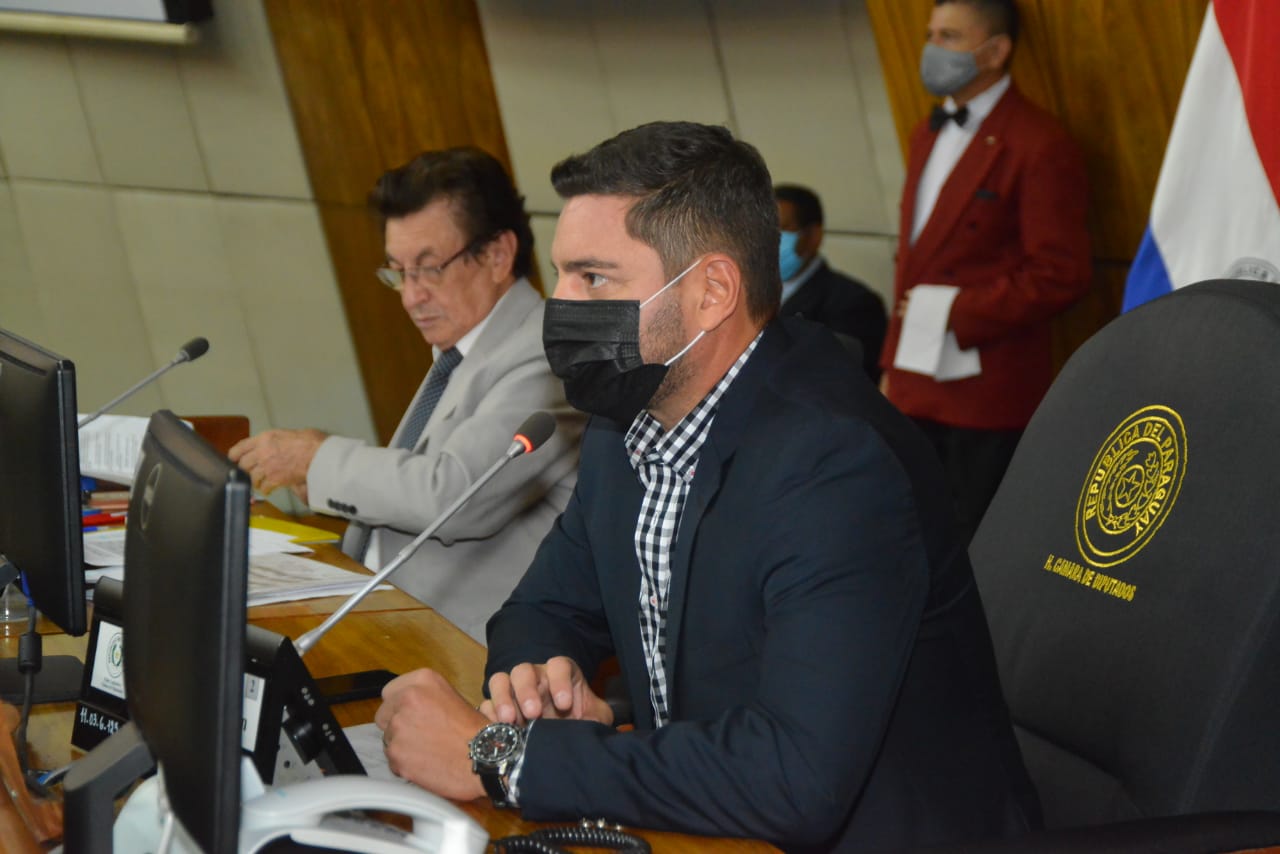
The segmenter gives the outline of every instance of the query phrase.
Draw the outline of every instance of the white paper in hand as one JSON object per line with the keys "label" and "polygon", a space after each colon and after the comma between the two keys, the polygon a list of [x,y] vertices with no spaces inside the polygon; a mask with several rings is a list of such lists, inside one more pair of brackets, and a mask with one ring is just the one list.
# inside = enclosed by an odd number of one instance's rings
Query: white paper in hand
{"label": "white paper in hand", "polygon": [[956,286],[920,284],[914,287],[910,292],[894,362],[896,368],[933,377],[941,382],[980,375],[981,366],[978,348],[961,350],[953,333],[947,329],[951,307],[959,290]]}

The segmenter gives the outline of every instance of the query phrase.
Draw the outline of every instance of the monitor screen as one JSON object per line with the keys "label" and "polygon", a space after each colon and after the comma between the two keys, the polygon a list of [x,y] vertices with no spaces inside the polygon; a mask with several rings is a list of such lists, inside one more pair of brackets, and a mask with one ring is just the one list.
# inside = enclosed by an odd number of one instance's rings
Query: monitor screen
{"label": "monitor screen", "polygon": [[23,575],[36,608],[68,634],[80,636],[87,630],[84,581],[74,363],[0,328],[0,552],[7,556]]}
{"label": "monitor screen", "polygon": [[123,641],[125,688],[130,715],[163,773],[168,801],[179,822],[203,851],[236,851],[239,820],[242,697],[248,552],[248,525],[251,485],[248,477],[168,411],[159,411],[151,417],[131,498],[126,526]]}

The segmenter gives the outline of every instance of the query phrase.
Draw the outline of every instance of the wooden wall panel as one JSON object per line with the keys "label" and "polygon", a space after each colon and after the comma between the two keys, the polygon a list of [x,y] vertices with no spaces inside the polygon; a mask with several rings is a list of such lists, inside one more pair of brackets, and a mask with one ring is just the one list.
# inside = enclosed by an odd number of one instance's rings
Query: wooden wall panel
{"label": "wooden wall panel", "polygon": [[319,210],[327,244],[340,284],[347,323],[352,335],[370,409],[379,438],[384,444],[388,442],[431,361],[431,352],[418,330],[409,323],[400,304],[399,295],[382,285],[372,274],[383,258],[383,236],[379,221],[362,205],[347,205],[334,202],[319,202]]}
{"label": "wooden wall panel", "polygon": [[[1027,96],[1060,118],[1084,150],[1089,172],[1091,196],[1090,222],[1096,269],[1094,293],[1060,320],[1055,335],[1060,360],[1119,311],[1126,273],[1145,227],[1163,153],[1208,0],[1018,0],[1022,29],[1012,68],[1014,79]],[[918,81],[919,60],[933,0],[867,0],[899,139],[905,153],[909,132],[935,102]]]}
{"label": "wooden wall panel", "polygon": [[366,210],[366,197],[378,176],[424,150],[470,143],[486,150],[511,168],[475,0],[263,0],[328,243],[376,429],[386,443],[430,363],[430,349],[404,315],[397,296],[376,282],[373,271],[383,259],[381,231],[375,217]]}

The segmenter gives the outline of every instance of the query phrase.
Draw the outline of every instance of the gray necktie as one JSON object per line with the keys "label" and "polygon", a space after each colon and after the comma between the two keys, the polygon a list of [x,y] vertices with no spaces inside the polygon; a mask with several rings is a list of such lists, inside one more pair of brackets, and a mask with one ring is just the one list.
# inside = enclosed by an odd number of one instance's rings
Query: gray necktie
{"label": "gray necktie", "polygon": [[396,444],[397,448],[412,449],[417,443],[423,430],[446,388],[450,374],[462,359],[461,353],[454,347],[442,352],[433,365],[428,375],[425,387],[410,413],[405,426]]}
{"label": "gray necktie", "polygon": [[[416,401],[398,440],[393,447],[411,450],[417,443],[426,424],[445,390],[450,375],[462,359],[462,354],[455,348],[450,348],[440,354],[430,370],[423,393]],[[343,551],[355,559],[363,562],[371,538],[372,528],[363,522],[352,521],[343,543]]]}

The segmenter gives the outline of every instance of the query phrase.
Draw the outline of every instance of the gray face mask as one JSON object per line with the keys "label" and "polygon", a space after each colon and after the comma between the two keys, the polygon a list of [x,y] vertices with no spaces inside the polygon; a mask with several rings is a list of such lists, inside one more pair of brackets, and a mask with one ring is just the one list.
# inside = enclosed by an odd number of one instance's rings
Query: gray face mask
{"label": "gray face mask", "polygon": [[922,52],[920,74],[924,85],[929,92],[938,97],[951,95],[967,86],[977,77],[979,72],[975,57],[973,52],[952,50],[930,43],[926,43]]}

